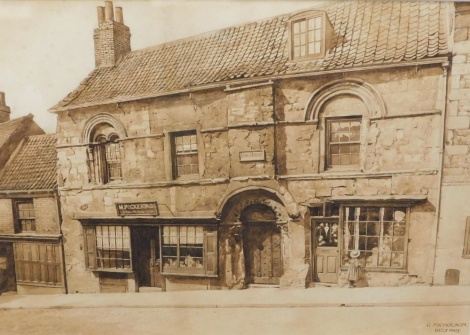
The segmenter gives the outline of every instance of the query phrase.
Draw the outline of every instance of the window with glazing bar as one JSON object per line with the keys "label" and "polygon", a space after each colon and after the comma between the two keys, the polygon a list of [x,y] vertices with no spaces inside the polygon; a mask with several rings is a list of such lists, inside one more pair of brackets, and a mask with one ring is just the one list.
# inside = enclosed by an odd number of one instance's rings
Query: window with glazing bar
{"label": "window with glazing bar", "polygon": [[359,166],[360,162],[361,130],[361,117],[352,117],[354,118],[331,119],[326,119],[327,132],[326,137],[326,163],[326,168],[350,166]]}
{"label": "window with glazing bar", "polygon": [[360,263],[367,268],[385,268],[404,269],[406,262],[406,255],[407,243],[406,239],[407,227],[408,208],[404,207],[343,207],[343,265],[348,262],[351,251],[356,250],[360,251]]}
{"label": "window with glazing bar", "polygon": [[321,55],[323,51],[323,36],[322,16],[316,16],[314,17],[308,17],[293,21],[291,25],[292,51],[292,55],[293,59],[306,58],[317,55]]}
{"label": "window with glazing bar", "polygon": [[163,273],[176,273],[199,274],[212,275],[216,274],[217,268],[217,231],[212,229],[201,226],[164,226],[162,236],[162,249]]}
{"label": "window with glazing bar", "polygon": [[95,227],[84,227],[85,250],[87,267],[93,269],[118,269],[129,270],[132,268],[131,261],[131,254],[130,231],[128,226],[99,225]]}
{"label": "window with glazing bar", "polygon": [[173,167],[173,175],[175,179],[191,176],[199,176],[199,167],[197,143],[197,138],[196,131],[188,131],[190,132],[175,133],[172,135]]}
{"label": "window with glazing bar", "polygon": [[36,232],[36,227],[34,205],[33,200],[24,200],[16,202],[17,222],[17,228],[18,232]]}

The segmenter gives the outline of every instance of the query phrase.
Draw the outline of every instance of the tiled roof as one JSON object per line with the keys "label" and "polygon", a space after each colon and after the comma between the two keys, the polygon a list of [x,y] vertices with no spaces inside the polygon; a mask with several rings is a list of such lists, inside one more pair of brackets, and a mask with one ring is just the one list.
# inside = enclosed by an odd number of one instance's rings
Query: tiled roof
{"label": "tiled roof", "polygon": [[447,55],[449,51],[446,23],[448,19],[447,4],[443,2],[387,1],[340,1],[326,8],[327,14],[336,34],[335,46],[329,50],[324,58],[310,61],[296,62],[289,60],[288,33],[287,25],[290,15],[284,15],[262,21],[229,28],[132,52],[127,55],[116,67],[95,69],[77,88],[51,110],[63,107],[72,107],[131,100],[190,88],[208,84],[246,78],[258,78],[307,72],[317,72],[336,69],[345,69],[360,66],[389,64]]}
{"label": "tiled roof", "polygon": [[26,138],[19,149],[6,165],[0,176],[0,190],[34,190],[51,189],[57,187],[57,170],[56,165],[57,161],[56,148],[56,138],[54,134],[46,134],[31,136]]}
{"label": "tiled roof", "polygon": [[33,117],[30,113],[29,115],[8,121],[1,123],[0,124],[0,149],[4,146],[15,133],[22,127],[25,122],[33,118]]}

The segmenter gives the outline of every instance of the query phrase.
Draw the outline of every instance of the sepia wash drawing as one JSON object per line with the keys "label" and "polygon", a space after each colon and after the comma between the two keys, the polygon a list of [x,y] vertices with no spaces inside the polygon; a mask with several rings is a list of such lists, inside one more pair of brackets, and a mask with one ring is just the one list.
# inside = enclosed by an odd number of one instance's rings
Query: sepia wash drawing
{"label": "sepia wash drawing", "polygon": [[123,9],[108,1],[97,9],[97,26],[93,34],[96,66],[74,90],[49,110],[57,116],[57,133],[45,135],[31,115],[11,120],[3,92],[0,97],[0,293],[41,294],[139,292],[194,290],[239,290],[254,287],[272,287],[314,290],[318,286],[350,287],[349,263],[360,269],[361,276],[355,276],[355,287],[470,285],[470,210],[467,205],[470,183],[470,2],[355,1],[327,2],[323,6],[239,25],[138,50],[131,50],[131,29],[124,22]]}

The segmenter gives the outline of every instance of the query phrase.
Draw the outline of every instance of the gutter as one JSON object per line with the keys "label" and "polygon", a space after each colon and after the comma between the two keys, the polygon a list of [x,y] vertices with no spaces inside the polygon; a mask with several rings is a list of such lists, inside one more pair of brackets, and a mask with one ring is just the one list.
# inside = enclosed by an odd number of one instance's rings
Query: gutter
{"label": "gutter", "polygon": [[108,104],[113,104],[147,99],[199,91],[218,88],[223,88],[226,90],[233,90],[235,85],[249,85],[253,87],[272,84],[268,81],[273,81],[281,79],[290,79],[314,76],[323,76],[332,74],[336,74],[365,71],[396,68],[405,67],[448,63],[448,57],[437,57],[433,58],[405,62],[385,64],[367,65],[350,68],[321,71],[313,71],[300,73],[280,75],[266,76],[255,79],[251,78],[247,78],[240,80],[233,80],[223,81],[216,83],[198,86],[182,89],[170,91],[151,94],[138,97],[121,98],[91,103],[87,103],[70,107],[67,106],[48,109],[49,112],[54,113],[89,107],[93,107]]}

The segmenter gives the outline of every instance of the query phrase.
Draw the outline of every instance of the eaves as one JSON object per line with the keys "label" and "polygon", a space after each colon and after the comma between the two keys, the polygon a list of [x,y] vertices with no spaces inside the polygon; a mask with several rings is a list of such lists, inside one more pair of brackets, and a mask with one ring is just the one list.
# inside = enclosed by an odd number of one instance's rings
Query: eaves
{"label": "eaves", "polygon": [[264,81],[270,81],[286,79],[323,76],[332,74],[358,72],[398,68],[418,66],[427,65],[440,64],[444,67],[448,66],[449,61],[449,57],[435,57],[420,60],[394,63],[367,65],[345,68],[320,71],[314,71],[300,72],[289,74],[263,76],[255,79],[250,78],[239,80],[231,80],[208,84],[189,87],[181,89],[161,92],[135,97],[110,99],[97,102],[81,104],[73,106],[67,106],[49,109],[49,112],[54,113],[84,108],[94,107],[102,105],[121,103],[141,100],[192,92],[200,91],[224,87],[234,88],[234,86],[261,83]]}

